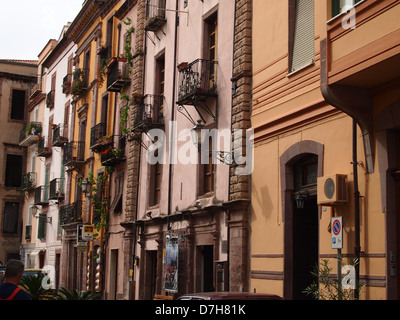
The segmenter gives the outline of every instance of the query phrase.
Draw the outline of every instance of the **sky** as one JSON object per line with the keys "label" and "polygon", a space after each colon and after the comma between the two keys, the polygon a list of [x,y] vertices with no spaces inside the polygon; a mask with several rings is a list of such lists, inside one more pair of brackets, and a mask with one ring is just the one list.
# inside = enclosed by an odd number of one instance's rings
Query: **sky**
{"label": "sky", "polygon": [[82,7],[84,0],[0,0],[0,59],[37,60],[40,53],[50,39],[58,39],[62,31],[63,26],[74,20]]}

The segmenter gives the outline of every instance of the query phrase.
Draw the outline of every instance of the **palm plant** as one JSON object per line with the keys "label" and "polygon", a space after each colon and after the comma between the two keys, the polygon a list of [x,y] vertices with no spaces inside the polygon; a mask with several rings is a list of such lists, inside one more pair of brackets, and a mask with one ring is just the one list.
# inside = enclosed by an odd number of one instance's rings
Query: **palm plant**
{"label": "palm plant", "polygon": [[100,293],[91,293],[90,291],[78,292],[76,289],[71,291],[65,288],[60,288],[58,292],[55,297],[56,300],[95,300],[99,299],[100,295]]}
{"label": "palm plant", "polygon": [[52,290],[50,289],[46,289],[46,286],[43,286],[43,282],[46,275],[41,273],[42,274],[34,275],[30,275],[22,277],[20,284],[23,290],[24,290],[31,296],[32,300],[49,300],[53,299],[54,295]]}

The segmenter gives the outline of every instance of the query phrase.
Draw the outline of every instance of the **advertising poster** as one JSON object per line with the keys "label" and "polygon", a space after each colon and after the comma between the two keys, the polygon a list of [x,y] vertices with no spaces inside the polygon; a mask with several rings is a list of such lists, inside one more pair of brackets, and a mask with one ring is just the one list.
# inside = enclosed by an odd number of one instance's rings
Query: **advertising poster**
{"label": "advertising poster", "polygon": [[170,291],[177,292],[178,288],[178,238],[176,237],[167,238],[165,256],[165,267],[164,282],[164,286],[165,290]]}

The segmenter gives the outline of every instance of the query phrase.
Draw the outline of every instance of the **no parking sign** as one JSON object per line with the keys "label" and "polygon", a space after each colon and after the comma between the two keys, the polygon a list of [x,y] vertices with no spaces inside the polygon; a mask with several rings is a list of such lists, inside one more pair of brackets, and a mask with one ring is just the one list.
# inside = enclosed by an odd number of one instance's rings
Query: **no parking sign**
{"label": "no parking sign", "polygon": [[331,219],[331,230],[332,242],[331,240],[332,249],[342,249],[343,247],[343,231],[342,233],[343,226],[342,221],[342,217],[335,217]]}

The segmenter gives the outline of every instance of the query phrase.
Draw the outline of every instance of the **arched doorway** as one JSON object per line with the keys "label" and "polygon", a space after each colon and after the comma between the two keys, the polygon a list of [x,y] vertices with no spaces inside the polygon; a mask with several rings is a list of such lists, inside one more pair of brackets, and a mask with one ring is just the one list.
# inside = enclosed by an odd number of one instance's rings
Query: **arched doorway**
{"label": "arched doorway", "polygon": [[[282,196],[282,210],[284,225],[284,298],[299,300],[312,298],[303,292],[312,280],[311,271],[318,264],[319,248],[319,227],[320,209],[317,205],[316,188],[317,177],[323,176],[323,145],[314,141],[301,141],[291,147],[280,157]],[[302,208],[298,207],[296,199],[299,195],[303,197],[303,204]]]}
{"label": "arched doorway", "polygon": [[311,273],[313,269],[318,263],[319,241],[318,237],[319,225],[318,209],[316,192],[317,180],[317,164],[318,158],[316,155],[308,154],[303,156],[293,164],[294,179],[293,206],[294,210],[293,217],[293,299],[298,300],[311,299],[311,295],[307,295],[303,292],[311,283],[314,280]]}

